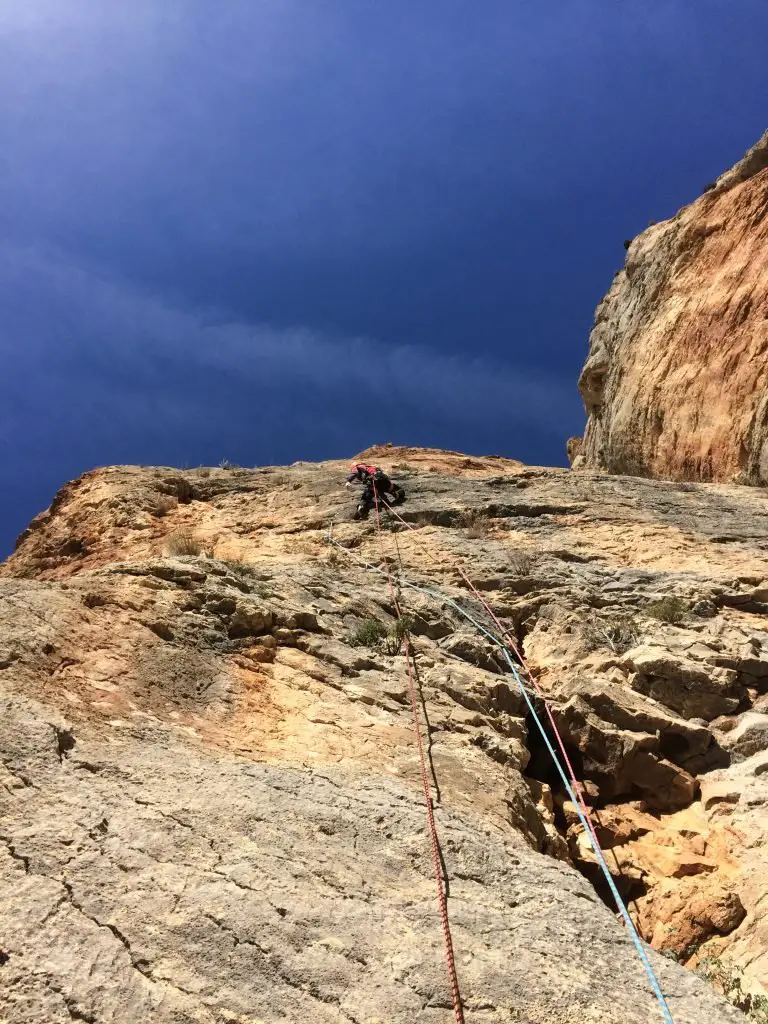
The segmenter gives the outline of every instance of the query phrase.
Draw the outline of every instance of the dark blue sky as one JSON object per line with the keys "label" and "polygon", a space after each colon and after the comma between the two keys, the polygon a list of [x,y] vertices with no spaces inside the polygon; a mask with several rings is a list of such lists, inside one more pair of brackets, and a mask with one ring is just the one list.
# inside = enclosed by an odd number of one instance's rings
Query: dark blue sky
{"label": "dark blue sky", "polygon": [[565,439],[584,426],[576,385],[594,309],[623,260],[622,241],[691,200],[754,142],[766,127],[768,7],[764,0],[567,0],[547,5],[535,0],[393,0],[376,4],[345,0],[27,0],[0,6],[0,456],[2,463],[0,554],[61,483],[94,465],[127,462],[192,466],[227,459],[248,465],[342,456],[376,441],[443,446],[562,465]]}

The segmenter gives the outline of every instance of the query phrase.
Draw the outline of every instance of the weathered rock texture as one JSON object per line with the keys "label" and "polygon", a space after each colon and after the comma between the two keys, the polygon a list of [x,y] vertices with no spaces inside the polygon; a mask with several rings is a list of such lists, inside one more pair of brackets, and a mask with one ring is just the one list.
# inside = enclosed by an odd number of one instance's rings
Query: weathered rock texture
{"label": "weathered rock texture", "polygon": [[602,468],[612,472],[681,480],[732,481],[754,484],[768,484],[768,131],[751,151],[697,200],[670,220],[652,226],[629,244],[625,263],[597,311],[588,356],[579,384],[589,418],[581,452],[573,448],[574,466]]}
{"label": "weathered rock texture", "polygon": [[[402,650],[355,646],[354,633],[366,619],[394,622],[384,563],[483,617],[455,569],[463,564],[536,666],[585,788],[612,869],[647,941],[694,963],[713,949],[745,973],[745,989],[768,982],[765,876],[766,801],[765,696],[768,691],[768,506],[762,491],[726,486],[686,486],[531,468],[510,461],[387,447],[365,453],[391,468],[407,489],[409,533],[388,520],[380,542],[373,522],[354,524],[340,462],[246,471],[107,468],[69,484],[24,535],[0,575],[0,1020],[9,1024],[247,1022],[450,1023],[452,1018]],[[402,590],[413,633],[425,739],[450,896],[449,910],[468,1024],[648,1024],[661,1018],[626,932],[606,904],[593,858],[518,694],[495,651],[447,602]],[[677,1024],[734,1024],[744,1018],[690,970],[651,952]],[[650,606],[663,595],[677,595],[687,611],[678,624],[661,624]],[[192,538],[199,553],[171,554]],[[341,550],[326,541],[331,519]]]}

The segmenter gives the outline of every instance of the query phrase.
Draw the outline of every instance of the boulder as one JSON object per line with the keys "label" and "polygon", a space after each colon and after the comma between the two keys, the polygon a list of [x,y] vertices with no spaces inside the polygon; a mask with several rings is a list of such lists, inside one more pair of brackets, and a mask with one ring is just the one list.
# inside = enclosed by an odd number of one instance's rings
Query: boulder
{"label": "boulder", "polygon": [[682,657],[660,648],[649,645],[637,648],[626,655],[623,663],[633,674],[630,678],[630,685],[684,717],[697,717],[710,720],[720,715],[734,712],[739,707],[740,697],[737,682],[737,674],[733,669],[709,668],[688,658]]}

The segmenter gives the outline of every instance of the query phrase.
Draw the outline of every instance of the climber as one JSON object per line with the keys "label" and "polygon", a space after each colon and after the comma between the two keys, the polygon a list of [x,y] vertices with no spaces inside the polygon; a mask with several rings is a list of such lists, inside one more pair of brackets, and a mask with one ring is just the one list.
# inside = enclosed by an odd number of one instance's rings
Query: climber
{"label": "climber", "polygon": [[355,519],[366,519],[371,509],[376,503],[376,497],[384,507],[402,504],[405,500],[405,491],[395,483],[380,469],[374,466],[361,463],[356,463],[351,466],[351,471],[347,477],[345,486],[350,487],[354,483],[362,483],[364,488],[354,516]]}

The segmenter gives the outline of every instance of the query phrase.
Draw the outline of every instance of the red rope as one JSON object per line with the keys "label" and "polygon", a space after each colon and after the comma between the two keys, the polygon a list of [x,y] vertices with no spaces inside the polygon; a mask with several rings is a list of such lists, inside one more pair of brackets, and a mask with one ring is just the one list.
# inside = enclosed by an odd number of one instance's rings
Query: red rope
{"label": "red rope", "polygon": [[[535,677],[526,664],[515,640],[509,634],[461,567],[448,556],[507,640],[531,678],[543,702],[573,783],[570,787],[535,710],[507,652],[507,657],[531,712],[537,720],[544,740],[554,760],[567,790],[572,788],[579,807],[579,813],[590,832],[595,852],[611,889],[622,917],[631,935],[667,1024],[674,1024],[668,1006],[636,930],[611,876],[593,826],[578,782],[543,692]],[[440,867],[439,848],[425,763],[411,664],[411,648],[406,634],[405,644],[412,708],[421,764],[422,781],[426,800],[436,880],[445,940],[447,962],[452,985],[454,1008],[457,1024],[465,1024],[459,991],[447,912],[447,905]],[[379,547],[384,560],[396,612],[400,621],[401,614],[388,563],[383,556],[378,496],[374,485],[373,491],[376,504],[376,518]],[[410,530],[415,529],[387,504],[388,510]]]}
{"label": "red rope", "polygon": [[[591,819],[590,813],[583,797],[582,786],[577,778],[545,694],[535,674],[527,663],[515,639],[500,621],[458,562],[449,555],[448,559],[464,580],[472,592],[478,599],[511,647],[530,679],[543,704],[559,749],[562,755],[573,785],[573,789],[595,842],[600,846]],[[389,511],[409,530],[416,532],[415,527],[408,523],[390,506]]]}
{"label": "red rope", "polygon": [[[446,961],[452,993],[453,1006],[456,1024],[465,1024],[462,1002],[458,981],[446,896],[441,867],[440,849],[425,758],[412,664],[412,652],[409,637],[406,630],[403,639],[408,678],[411,708],[420,764],[420,771],[426,806],[429,834],[440,915],[444,940]],[[388,560],[384,557],[379,510],[379,501],[376,487],[373,483],[373,491],[375,503],[377,533],[380,555],[386,569],[392,599],[398,621],[402,621],[402,614],[392,578]]]}

